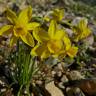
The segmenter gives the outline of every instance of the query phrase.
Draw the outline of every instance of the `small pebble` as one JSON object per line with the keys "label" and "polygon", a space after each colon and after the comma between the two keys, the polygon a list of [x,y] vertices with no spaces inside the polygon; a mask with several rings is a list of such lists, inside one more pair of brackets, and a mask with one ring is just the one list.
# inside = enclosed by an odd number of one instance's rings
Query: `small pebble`
{"label": "small pebble", "polygon": [[57,85],[62,89],[65,89],[65,85],[64,87],[63,82],[61,82]]}
{"label": "small pebble", "polygon": [[62,72],[60,70],[58,73],[57,71],[57,76],[60,77],[62,76]]}
{"label": "small pebble", "polygon": [[61,82],[66,83],[64,82],[68,82],[68,77],[67,79],[66,75],[63,75],[61,79]]}
{"label": "small pebble", "polygon": [[5,92],[6,90],[6,88],[4,88],[0,90],[2,91],[0,92]]}

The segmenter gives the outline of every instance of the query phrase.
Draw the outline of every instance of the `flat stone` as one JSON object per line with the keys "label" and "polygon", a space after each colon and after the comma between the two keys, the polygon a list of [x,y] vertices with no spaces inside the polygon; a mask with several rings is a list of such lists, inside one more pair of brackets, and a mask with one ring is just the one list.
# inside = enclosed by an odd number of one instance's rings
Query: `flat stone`
{"label": "flat stone", "polygon": [[60,89],[55,86],[54,81],[53,80],[52,82],[48,83],[45,87],[47,90],[51,95],[52,96],[64,96],[64,95]]}

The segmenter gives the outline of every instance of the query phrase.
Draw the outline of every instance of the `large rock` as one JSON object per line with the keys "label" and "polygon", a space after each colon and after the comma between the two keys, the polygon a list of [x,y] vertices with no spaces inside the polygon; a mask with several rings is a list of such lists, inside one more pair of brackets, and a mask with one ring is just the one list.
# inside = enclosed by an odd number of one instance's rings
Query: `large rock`
{"label": "large rock", "polygon": [[84,92],[88,94],[88,96],[96,96],[96,79],[88,79],[90,80],[86,80],[86,82],[82,82],[80,85],[80,87],[83,91]]}
{"label": "large rock", "polygon": [[77,80],[84,79],[84,76],[82,75],[81,74],[79,71],[73,70],[75,71],[71,71],[68,75],[69,79],[72,80]]}
{"label": "large rock", "polygon": [[64,96],[64,95],[60,89],[55,86],[54,81],[53,81],[49,83],[45,86],[45,87],[51,95],[52,96]]}

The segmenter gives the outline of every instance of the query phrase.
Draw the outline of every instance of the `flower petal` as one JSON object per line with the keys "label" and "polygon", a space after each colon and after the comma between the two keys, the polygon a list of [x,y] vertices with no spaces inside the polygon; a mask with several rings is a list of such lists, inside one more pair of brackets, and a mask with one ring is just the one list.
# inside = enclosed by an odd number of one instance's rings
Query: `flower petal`
{"label": "flower petal", "polygon": [[2,27],[1,27],[0,31],[0,35],[4,35],[3,34],[7,35],[11,33],[10,31],[13,26],[11,25],[6,25]]}
{"label": "flower petal", "polygon": [[59,40],[63,38],[65,34],[64,30],[60,29],[62,30],[57,30],[55,34],[54,39]]}
{"label": "flower petal", "polygon": [[47,58],[50,54],[46,46],[46,44],[40,44],[42,45],[37,44],[31,51],[31,55],[40,56],[42,58]]}
{"label": "flower petal", "polygon": [[78,51],[78,47],[74,47],[74,46],[70,48],[67,52],[68,56],[70,56],[72,58],[76,55]]}
{"label": "flower petal", "polygon": [[18,21],[24,24],[27,24],[29,20],[30,22],[32,15],[32,10],[31,6],[28,7],[22,10],[20,14],[19,13]]}
{"label": "flower petal", "polygon": [[17,22],[17,17],[15,13],[16,12],[11,11],[13,10],[8,9],[6,12],[7,17],[10,22],[14,24]]}
{"label": "flower petal", "polygon": [[49,40],[48,34],[44,29],[40,28],[37,28],[33,31],[33,35],[35,39],[39,42],[47,42],[45,41]]}
{"label": "flower petal", "polygon": [[24,43],[25,43],[32,47],[34,46],[34,40],[31,34],[29,32],[25,35],[20,35],[20,36]]}
{"label": "flower petal", "polygon": [[48,32],[48,36],[49,34],[50,38],[54,38],[55,33],[57,28],[57,24],[56,21],[52,20],[51,20]]}
{"label": "flower petal", "polygon": [[28,23],[27,26],[28,31],[29,30],[33,30],[37,27],[40,26],[40,23],[34,22],[30,23]]}
{"label": "flower petal", "polygon": [[66,36],[64,36],[63,39],[63,41],[65,45],[65,50],[67,50],[71,47],[71,43],[70,39]]}
{"label": "flower petal", "polygon": [[45,49],[41,56],[41,59],[48,58],[50,56],[50,52],[48,50],[47,48],[46,51]]}
{"label": "flower petal", "polygon": [[46,15],[43,19],[44,21],[49,22],[51,19],[48,17]]}
{"label": "flower petal", "polygon": [[12,36],[10,40],[10,46],[14,46],[12,45],[16,44],[17,40],[17,37],[13,36]]}
{"label": "flower petal", "polygon": [[81,29],[85,29],[86,28],[88,23],[87,19],[81,19],[78,25],[79,28]]}
{"label": "flower petal", "polygon": [[40,45],[38,44],[31,50],[31,55],[36,56],[40,56],[42,52],[41,53],[41,49],[39,52],[38,48],[39,50],[40,48],[39,49]]}

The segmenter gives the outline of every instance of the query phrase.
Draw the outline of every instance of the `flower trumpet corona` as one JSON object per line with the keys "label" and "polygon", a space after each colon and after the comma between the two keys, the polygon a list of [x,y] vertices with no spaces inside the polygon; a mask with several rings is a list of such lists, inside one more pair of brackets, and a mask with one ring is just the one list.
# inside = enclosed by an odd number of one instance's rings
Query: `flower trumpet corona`
{"label": "flower trumpet corona", "polygon": [[[53,57],[57,57],[61,54],[64,54],[64,56],[67,52],[70,57],[75,57],[72,55],[76,55],[77,51],[78,50],[74,47],[74,48],[72,47],[71,49],[71,43],[68,37],[63,29],[58,29],[57,26],[58,28],[56,21],[54,20],[52,20],[49,27],[48,31],[47,33],[44,29],[40,28],[37,28],[33,33],[33,34],[35,38],[38,42],[38,44],[32,49],[31,54],[36,56],[40,56],[43,60],[43,58],[47,58],[52,55]],[[74,50],[76,49],[76,51]]]}
{"label": "flower trumpet corona", "polygon": [[11,33],[12,35],[11,39],[10,40],[10,46],[12,46],[15,42],[16,44],[17,39],[20,38],[21,38],[23,42],[24,42],[30,46],[33,47],[34,45],[34,40],[30,32],[28,31],[35,30],[33,29],[39,26],[39,23],[35,22],[30,22],[32,14],[32,10],[31,6],[28,7],[22,10],[18,16],[13,11],[9,9],[6,11],[7,18],[10,22],[12,24],[8,25],[4,25],[0,30],[0,35],[4,35],[3,34],[7,35]]}

